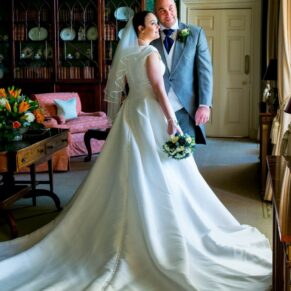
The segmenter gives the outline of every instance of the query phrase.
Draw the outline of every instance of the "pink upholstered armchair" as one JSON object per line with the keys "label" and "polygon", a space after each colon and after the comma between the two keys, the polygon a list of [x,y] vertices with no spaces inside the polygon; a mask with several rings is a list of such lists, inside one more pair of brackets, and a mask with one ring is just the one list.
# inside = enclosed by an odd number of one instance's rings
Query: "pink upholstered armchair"
{"label": "pink upholstered armchair", "polygon": [[[67,158],[74,156],[87,155],[87,150],[84,143],[84,134],[89,129],[98,129],[105,130],[111,127],[109,120],[104,112],[83,112],[81,102],[78,93],[72,92],[73,93],[65,92],[55,92],[53,93],[47,93],[35,94],[33,95],[38,101],[40,105],[44,110],[46,119],[45,124],[46,127],[55,128],[65,128],[69,129],[69,146],[67,150]],[[92,153],[99,153],[101,150],[105,140],[92,140],[91,145],[92,149]],[[54,170],[64,170],[62,165],[54,165]]]}

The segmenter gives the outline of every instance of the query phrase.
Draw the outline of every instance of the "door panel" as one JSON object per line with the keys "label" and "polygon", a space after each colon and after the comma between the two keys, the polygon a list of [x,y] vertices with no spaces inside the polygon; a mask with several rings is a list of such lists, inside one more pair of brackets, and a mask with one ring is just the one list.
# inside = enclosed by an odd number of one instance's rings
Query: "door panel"
{"label": "door panel", "polygon": [[188,11],[188,17],[187,22],[198,25],[204,28],[209,44],[213,65],[214,88],[213,100],[213,104],[210,121],[207,125],[207,136],[227,137],[238,136],[249,136],[249,129],[250,83],[251,77],[249,68],[251,51],[250,41],[251,31],[251,9],[190,9]]}

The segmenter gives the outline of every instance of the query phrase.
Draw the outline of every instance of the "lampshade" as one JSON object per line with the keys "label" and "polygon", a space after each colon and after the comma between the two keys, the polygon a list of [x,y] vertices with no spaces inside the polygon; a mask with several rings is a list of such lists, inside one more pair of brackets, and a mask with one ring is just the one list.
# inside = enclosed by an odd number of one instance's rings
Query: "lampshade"
{"label": "lampshade", "polygon": [[291,114],[291,98],[290,98],[286,107],[284,111],[285,112],[289,114]]}
{"label": "lampshade", "polygon": [[277,81],[277,59],[271,59],[268,66],[263,78],[263,80],[273,80]]}

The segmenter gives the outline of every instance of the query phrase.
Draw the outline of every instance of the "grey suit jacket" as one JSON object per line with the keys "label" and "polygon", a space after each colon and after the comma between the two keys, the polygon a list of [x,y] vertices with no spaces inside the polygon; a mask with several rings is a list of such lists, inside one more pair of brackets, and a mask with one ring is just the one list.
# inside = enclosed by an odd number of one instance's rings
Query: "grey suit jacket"
{"label": "grey suit jacket", "polygon": [[[212,106],[213,81],[212,72],[212,65],[206,37],[202,28],[194,25],[186,25],[183,23],[179,23],[179,30],[189,27],[191,33],[187,38],[185,43],[177,40],[174,49],[171,72],[167,67],[164,76],[165,85],[167,93],[171,87],[172,87],[179,100],[192,119],[194,120],[196,110],[201,104],[209,106]],[[205,130],[203,125],[199,127],[195,126],[196,140],[197,143],[205,143]],[[163,47],[162,39],[160,38],[150,43],[158,49],[164,63],[166,63]]]}

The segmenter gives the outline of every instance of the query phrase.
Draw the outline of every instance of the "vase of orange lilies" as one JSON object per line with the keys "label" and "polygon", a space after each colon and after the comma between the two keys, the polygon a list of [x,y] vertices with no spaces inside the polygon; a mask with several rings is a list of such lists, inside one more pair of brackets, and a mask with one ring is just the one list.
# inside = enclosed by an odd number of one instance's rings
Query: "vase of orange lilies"
{"label": "vase of orange lilies", "polygon": [[39,128],[43,127],[44,116],[40,107],[36,100],[32,100],[26,96],[21,93],[21,89],[17,89],[13,86],[6,88],[0,88],[0,141],[16,141],[21,140],[24,132],[30,128]]}

